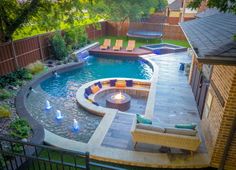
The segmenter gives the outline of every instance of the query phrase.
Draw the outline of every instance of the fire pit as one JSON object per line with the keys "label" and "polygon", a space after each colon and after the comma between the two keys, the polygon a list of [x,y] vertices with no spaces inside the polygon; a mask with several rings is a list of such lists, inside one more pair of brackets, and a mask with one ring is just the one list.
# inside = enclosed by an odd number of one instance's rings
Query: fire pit
{"label": "fire pit", "polygon": [[130,105],[131,97],[127,94],[123,92],[114,92],[116,93],[111,93],[106,96],[106,106],[110,108],[114,108],[119,110],[121,111],[125,111],[129,109],[130,107]]}

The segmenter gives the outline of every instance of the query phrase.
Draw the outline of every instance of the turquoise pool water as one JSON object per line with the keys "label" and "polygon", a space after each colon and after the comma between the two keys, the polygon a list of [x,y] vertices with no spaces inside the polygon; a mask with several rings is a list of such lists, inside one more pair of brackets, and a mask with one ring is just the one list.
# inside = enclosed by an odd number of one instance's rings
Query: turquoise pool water
{"label": "turquoise pool water", "polygon": [[141,79],[150,79],[152,74],[152,70],[150,66],[141,58],[137,59],[128,58],[124,59],[121,59],[117,57],[99,57],[89,56],[86,60],[83,66],[73,70],[63,73],[58,77],[53,76],[46,80],[41,83],[41,88],[45,91],[51,95],[61,97],[61,96],[65,97],[68,93],[68,83],[70,84],[71,82],[79,84],[83,84],[90,81],[103,78],[118,77],[132,78]]}
{"label": "turquoise pool water", "polygon": [[[25,104],[27,109],[33,118],[42,124],[44,128],[53,133],[62,137],[82,142],[87,143],[95,131],[101,121],[102,117],[91,114],[79,106],[76,99],[76,92],[81,85],[85,83],[96,79],[114,77],[121,77],[143,79],[150,79],[152,74],[152,69],[145,61],[140,58],[134,58],[108,57],[99,57],[89,56],[85,61],[85,63],[77,68],[63,73],[60,73],[58,77],[53,76],[43,81],[34,88],[35,92],[30,93]],[[73,124],[73,119],[77,120],[79,124],[79,130],[74,132],[72,126]],[[56,113],[58,109],[62,112],[63,119],[59,120],[56,119]],[[50,102],[52,107],[49,111],[45,109],[45,103],[47,99]]]}

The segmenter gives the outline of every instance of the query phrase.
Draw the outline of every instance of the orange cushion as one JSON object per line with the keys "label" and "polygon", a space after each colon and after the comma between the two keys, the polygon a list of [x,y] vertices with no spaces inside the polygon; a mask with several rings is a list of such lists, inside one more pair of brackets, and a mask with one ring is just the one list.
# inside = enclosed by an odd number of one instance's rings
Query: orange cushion
{"label": "orange cushion", "polygon": [[94,94],[100,90],[99,86],[95,85],[94,85],[92,86],[91,87],[92,93]]}
{"label": "orange cushion", "polygon": [[126,82],[122,80],[118,80],[115,84],[116,87],[126,87]]}

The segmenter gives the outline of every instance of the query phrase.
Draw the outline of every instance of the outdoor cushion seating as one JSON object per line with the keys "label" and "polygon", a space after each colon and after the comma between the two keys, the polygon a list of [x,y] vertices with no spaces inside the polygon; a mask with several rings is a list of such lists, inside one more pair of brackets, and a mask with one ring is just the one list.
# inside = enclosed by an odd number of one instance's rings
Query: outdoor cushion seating
{"label": "outdoor cushion seating", "polygon": [[165,128],[165,133],[176,134],[183,135],[192,136],[196,136],[197,132],[196,130],[186,129],[171,128]]}
{"label": "outdoor cushion seating", "polygon": [[92,91],[90,87],[88,87],[85,89],[85,93],[89,96],[91,93],[92,95]]}
{"label": "outdoor cushion seating", "polygon": [[94,84],[97,85],[101,90],[102,86],[101,82],[98,82]]}
{"label": "outdoor cushion seating", "polygon": [[126,49],[128,51],[133,51],[135,47],[135,42],[136,44],[135,40],[129,40],[128,43],[128,45]]}
{"label": "outdoor cushion seating", "polygon": [[126,80],[126,86],[128,87],[132,87],[133,85],[133,80]]}
{"label": "outdoor cushion seating", "polygon": [[165,132],[165,128],[159,126],[149,125],[150,124],[137,123],[137,126],[135,126],[139,129],[141,129],[153,131],[160,132],[164,133]]}
{"label": "outdoor cushion seating", "polygon": [[95,85],[94,85],[92,86],[91,87],[92,93],[94,94],[100,90],[99,86]]}
{"label": "outdoor cushion seating", "polygon": [[123,40],[116,40],[115,46],[113,46],[113,50],[119,51],[119,49],[120,51],[123,45]]}
{"label": "outdoor cushion seating", "polygon": [[[201,141],[197,132],[198,131],[193,130],[181,129],[171,128],[167,128],[161,127],[165,129],[165,132],[160,131],[160,128],[154,129],[156,128],[151,129],[143,128],[143,126],[138,125],[137,121],[138,120],[134,119],[131,130],[132,139],[135,143],[135,147],[138,142],[142,143],[151,144],[162,145],[160,146],[170,147],[188,150],[192,152],[197,150],[199,147],[201,143]],[[190,131],[195,131],[193,132],[188,132]],[[151,126],[153,125],[148,125]]]}
{"label": "outdoor cushion seating", "polygon": [[110,86],[113,87],[114,87],[117,80],[115,79],[111,80],[110,81]]}
{"label": "outdoor cushion seating", "polygon": [[175,128],[188,129],[195,129],[197,125],[192,123],[193,124],[177,124],[176,123]]}
{"label": "outdoor cushion seating", "polygon": [[126,82],[123,80],[118,80],[117,82],[116,80],[115,87],[126,87]]}
{"label": "outdoor cushion seating", "polygon": [[152,124],[152,121],[151,120],[146,118],[142,115],[138,114],[136,114],[137,119],[137,123],[150,124]]}
{"label": "outdoor cushion seating", "polygon": [[111,40],[109,39],[105,39],[103,45],[100,46],[101,51],[102,50],[105,50],[109,48],[110,48],[111,44]]}

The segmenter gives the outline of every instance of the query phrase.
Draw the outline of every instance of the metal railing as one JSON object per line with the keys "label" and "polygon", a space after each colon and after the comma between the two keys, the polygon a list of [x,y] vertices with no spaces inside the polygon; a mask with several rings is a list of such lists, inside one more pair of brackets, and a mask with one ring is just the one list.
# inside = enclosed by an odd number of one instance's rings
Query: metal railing
{"label": "metal railing", "polygon": [[63,149],[55,148],[50,146],[34,144],[32,143],[3,138],[4,137],[0,137],[0,169],[9,170],[55,170],[72,170],[83,169],[87,170],[94,169],[102,169],[107,170],[105,169],[116,170],[125,170],[122,168],[93,161],[90,158],[90,154],[87,152],[78,152],[70,151]]}

